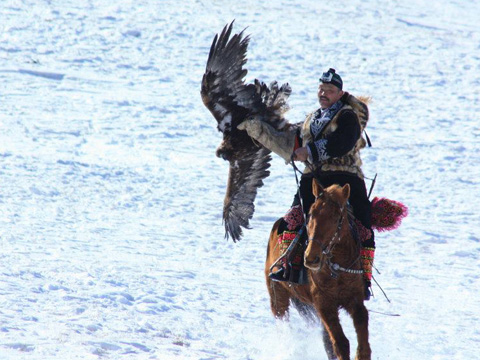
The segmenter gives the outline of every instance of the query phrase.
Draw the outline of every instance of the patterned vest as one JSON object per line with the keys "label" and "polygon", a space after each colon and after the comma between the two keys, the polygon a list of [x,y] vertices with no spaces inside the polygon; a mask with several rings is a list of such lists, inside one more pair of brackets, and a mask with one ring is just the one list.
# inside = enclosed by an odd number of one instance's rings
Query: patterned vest
{"label": "patterned vest", "polygon": [[357,117],[361,130],[361,134],[355,145],[351,151],[341,157],[337,157],[319,161],[313,165],[315,169],[320,169],[320,171],[338,171],[352,173],[363,179],[364,177],[361,167],[362,163],[359,151],[366,146],[366,141],[363,137],[363,131],[367,124],[369,118],[369,114],[367,105],[368,99],[363,97],[357,98],[347,93],[345,104],[325,127],[317,137],[313,140],[310,125],[315,112],[310,113],[306,118],[302,128],[303,147],[312,141],[322,139],[337,129],[338,125],[338,119],[342,112],[348,109],[353,110]]}

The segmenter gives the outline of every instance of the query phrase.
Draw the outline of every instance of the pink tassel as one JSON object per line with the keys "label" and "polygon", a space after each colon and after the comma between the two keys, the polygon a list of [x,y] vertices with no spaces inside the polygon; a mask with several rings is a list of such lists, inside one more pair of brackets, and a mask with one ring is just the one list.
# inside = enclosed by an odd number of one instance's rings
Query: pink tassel
{"label": "pink tassel", "polygon": [[380,232],[386,231],[390,231],[396,229],[401,225],[402,219],[408,215],[408,208],[403,204],[397,201],[392,200],[385,198],[381,198],[375,197],[372,202],[372,228],[373,228]]}

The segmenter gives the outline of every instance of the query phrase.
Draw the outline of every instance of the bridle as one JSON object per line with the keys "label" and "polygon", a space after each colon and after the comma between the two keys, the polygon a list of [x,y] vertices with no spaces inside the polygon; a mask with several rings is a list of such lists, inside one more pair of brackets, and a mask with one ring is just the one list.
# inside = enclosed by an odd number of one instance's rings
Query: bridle
{"label": "bridle", "polygon": [[[309,237],[307,244],[311,241],[319,244],[322,250],[322,254],[325,260],[321,262],[320,269],[325,262],[330,269],[331,275],[334,279],[338,277],[338,272],[344,272],[352,274],[363,274],[363,270],[356,270],[351,268],[357,263],[360,258],[360,255],[349,267],[345,268],[337,263],[332,262],[333,252],[336,246],[340,241],[340,232],[343,226],[344,220],[346,216],[345,213],[345,205],[342,206],[335,202],[332,202],[337,205],[340,211],[340,216],[337,221],[336,229],[332,237],[327,245],[326,245],[319,240],[315,238]],[[322,198],[324,194],[323,190],[318,195],[315,200],[315,202]]]}

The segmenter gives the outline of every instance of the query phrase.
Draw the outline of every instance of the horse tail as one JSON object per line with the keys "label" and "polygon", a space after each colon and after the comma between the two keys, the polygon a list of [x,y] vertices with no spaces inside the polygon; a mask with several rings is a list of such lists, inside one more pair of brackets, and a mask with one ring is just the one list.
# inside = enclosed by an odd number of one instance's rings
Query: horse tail
{"label": "horse tail", "polygon": [[318,324],[320,320],[314,306],[303,302],[299,299],[295,297],[290,298],[292,304],[305,321],[309,324],[312,325]]}
{"label": "horse tail", "polygon": [[408,210],[407,206],[397,201],[385,198],[381,198],[375,197],[372,202],[372,228],[380,232],[386,231],[390,231],[396,229],[400,226],[402,221],[408,214]]}

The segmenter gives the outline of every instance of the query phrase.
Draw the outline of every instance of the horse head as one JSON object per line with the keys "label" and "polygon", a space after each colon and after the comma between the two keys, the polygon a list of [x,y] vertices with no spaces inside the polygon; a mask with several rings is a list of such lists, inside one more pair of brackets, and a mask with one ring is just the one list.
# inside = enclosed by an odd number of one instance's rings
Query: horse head
{"label": "horse head", "polygon": [[308,245],[305,252],[304,259],[305,266],[310,269],[316,271],[320,270],[323,256],[331,256],[331,252],[338,243],[340,239],[340,233],[344,225],[348,224],[346,207],[350,192],[350,188],[349,183],[342,187],[338,185],[333,185],[324,189],[315,179],[313,182],[313,193],[316,199],[310,209],[309,220],[307,226],[307,230],[309,237]]}

